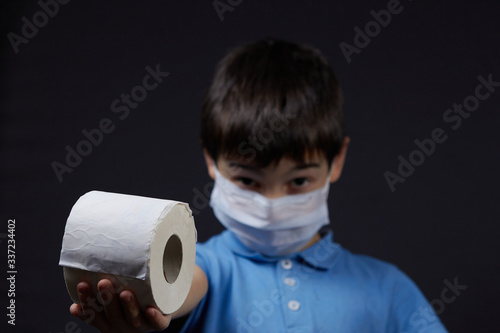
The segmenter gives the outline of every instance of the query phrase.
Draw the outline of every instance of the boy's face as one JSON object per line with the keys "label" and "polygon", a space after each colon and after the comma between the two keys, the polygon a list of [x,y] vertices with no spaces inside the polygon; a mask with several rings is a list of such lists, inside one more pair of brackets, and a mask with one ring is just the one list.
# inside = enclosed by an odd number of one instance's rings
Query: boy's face
{"label": "boy's face", "polygon": [[[306,157],[303,162],[298,162],[289,158],[284,157],[276,164],[271,164],[263,168],[258,167],[254,164],[241,160],[228,159],[224,157],[219,157],[217,161],[217,168],[222,175],[241,188],[257,192],[268,198],[278,198],[287,195],[297,194],[310,192],[318,189],[324,186],[327,181],[334,183],[340,176],[344,162],[349,139],[346,139],[340,153],[335,157],[331,167],[331,173],[329,167],[329,163],[323,155],[315,154]],[[204,152],[205,158],[210,176],[215,179],[214,162],[206,151]]]}

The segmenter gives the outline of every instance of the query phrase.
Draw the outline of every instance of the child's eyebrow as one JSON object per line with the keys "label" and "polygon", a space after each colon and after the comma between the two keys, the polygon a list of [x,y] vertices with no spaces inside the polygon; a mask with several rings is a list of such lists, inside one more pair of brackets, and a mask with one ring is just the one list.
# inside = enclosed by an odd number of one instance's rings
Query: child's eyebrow
{"label": "child's eyebrow", "polygon": [[292,169],[296,170],[300,170],[313,167],[318,168],[321,166],[317,163],[309,163],[305,164],[298,165]]}
{"label": "child's eyebrow", "polygon": [[[239,168],[247,170],[256,171],[258,171],[260,168],[256,166],[243,164],[238,163],[234,161],[229,163],[229,167],[232,168]],[[291,170],[291,171],[296,170],[301,170],[309,168],[318,168],[320,167],[319,163],[303,163],[305,164],[301,164],[294,166]]]}

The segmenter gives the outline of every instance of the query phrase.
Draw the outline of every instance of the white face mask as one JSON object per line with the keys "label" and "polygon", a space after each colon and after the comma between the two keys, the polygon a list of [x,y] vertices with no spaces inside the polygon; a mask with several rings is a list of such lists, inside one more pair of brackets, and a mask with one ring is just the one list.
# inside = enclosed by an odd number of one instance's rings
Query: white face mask
{"label": "white face mask", "polygon": [[253,191],[242,189],[221,175],[215,167],[215,185],[211,195],[210,203],[215,215],[222,224],[236,235],[248,248],[269,256],[277,256],[289,254],[300,250],[314,235],[321,227],[329,223],[327,200],[329,189],[329,176],[326,183],[322,188],[308,193],[289,195],[279,198],[269,199],[258,193]]}

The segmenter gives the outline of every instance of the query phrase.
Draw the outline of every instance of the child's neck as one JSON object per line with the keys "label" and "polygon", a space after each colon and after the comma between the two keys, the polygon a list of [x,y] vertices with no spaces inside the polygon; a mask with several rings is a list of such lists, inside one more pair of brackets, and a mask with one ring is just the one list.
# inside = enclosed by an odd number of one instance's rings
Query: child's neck
{"label": "child's neck", "polygon": [[316,233],[306,244],[304,247],[299,250],[299,252],[304,250],[313,245],[319,241],[321,240],[321,235],[320,237],[319,233]]}

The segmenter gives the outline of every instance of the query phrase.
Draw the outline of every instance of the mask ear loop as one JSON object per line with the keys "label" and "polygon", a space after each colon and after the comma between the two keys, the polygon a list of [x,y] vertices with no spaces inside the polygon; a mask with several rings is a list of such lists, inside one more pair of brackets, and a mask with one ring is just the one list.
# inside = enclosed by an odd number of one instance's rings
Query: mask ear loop
{"label": "mask ear loop", "polygon": [[213,166],[214,172],[216,176],[216,178],[219,176],[221,176],[220,171],[219,171],[217,166],[215,162],[214,162]]}
{"label": "mask ear loop", "polygon": [[333,168],[335,157],[334,157],[331,162],[329,167],[327,179],[327,183],[330,183],[331,175],[332,177]]}
{"label": "mask ear loop", "polygon": [[327,193],[329,193],[330,181],[333,169],[333,163],[334,159],[332,159],[332,163],[331,161],[329,169],[328,171],[326,180],[325,184],[323,188]]}

